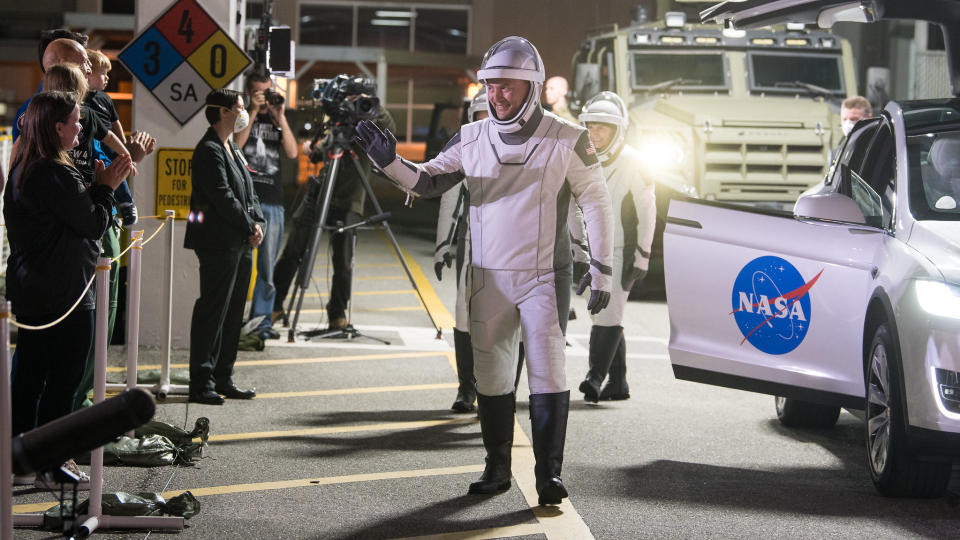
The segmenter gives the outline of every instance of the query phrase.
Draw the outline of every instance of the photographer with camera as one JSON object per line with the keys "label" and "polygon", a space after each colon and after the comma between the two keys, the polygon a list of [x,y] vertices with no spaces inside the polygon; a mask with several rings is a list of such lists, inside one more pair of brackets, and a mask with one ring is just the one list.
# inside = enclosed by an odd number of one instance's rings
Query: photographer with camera
{"label": "photographer with camera", "polygon": [[284,113],[284,98],[274,90],[270,77],[263,72],[255,71],[247,76],[245,87],[249,102],[247,109],[251,120],[247,128],[234,134],[235,143],[242,148],[266,222],[264,228],[264,237],[258,248],[256,260],[257,275],[251,304],[250,319],[262,316],[263,318],[256,331],[262,340],[280,338],[278,332],[272,328],[271,314],[276,295],[274,283],[274,268],[283,238],[284,219],[281,150],[288,159],[295,159],[298,153],[297,144]]}
{"label": "photographer with camera", "polygon": [[[395,130],[395,121],[375,97],[376,83],[372,80],[341,75],[324,83],[322,97],[316,92],[315,98],[325,118],[321,124],[329,126],[323,139],[307,145],[304,150],[309,153],[313,162],[320,162],[336,144],[344,144],[355,159],[359,167],[346,162],[339,168],[325,225],[333,226],[339,223],[346,225],[361,222],[367,196],[359,175],[370,176],[371,162],[353,139],[352,126],[360,119],[370,119],[382,129]],[[322,184],[312,181],[305,198],[294,214],[294,226],[274,270],[277,294],[273,308],[276,313],[282,313],[284,300],[309,243],[311,226],[320,218],[319,202]],[[329,300],[326,306],[329,330],[343,330],[349,326],[346,310],[351,294],[352,262],[355,230],[330,234],[330,248],[333,270]],[[326,166],[321,173],[323,182],[330,181]]]}

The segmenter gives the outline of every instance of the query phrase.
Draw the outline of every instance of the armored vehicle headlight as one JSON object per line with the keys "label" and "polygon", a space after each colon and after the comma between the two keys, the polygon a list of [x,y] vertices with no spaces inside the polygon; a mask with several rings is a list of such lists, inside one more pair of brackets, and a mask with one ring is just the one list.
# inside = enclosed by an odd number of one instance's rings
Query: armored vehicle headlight
{"label": "armored vehicle headlight", "polygon": [[666,27],[678,28],[682,28],[686,23],[686,14],[683,12],[667,12],[664,19]]}
{"label": "armored vehicle headlight", "polygon": [[943,317],[960,318],[960,288],[940,281],[922,280],[916,280],[915,285],[918,303],[929,314]]}
{"label": "armored vehicle headlight", "polygon": [[679,167],[684,162],[685,156],[684,147],[678,143],[670,141],[657,139],[650,139],[641,142],[637,150],[651,169],[656,170],[670,169]]}

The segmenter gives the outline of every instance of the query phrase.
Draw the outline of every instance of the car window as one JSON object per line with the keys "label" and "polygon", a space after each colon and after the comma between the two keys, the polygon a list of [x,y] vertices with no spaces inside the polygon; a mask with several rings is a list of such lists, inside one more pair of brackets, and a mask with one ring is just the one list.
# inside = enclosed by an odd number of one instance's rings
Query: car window
{"label": "car window", "polygon": [[925,220],[960,220],[960,132],[955,129],[915,133],[907,136],[907,154],[910,183],[909,198],[911,211],[916,219]]}
{"label": "car window", "polygon": [[887,228],[891,225],[894,208],[895,198],[896,178],[894,136],[889,126],[885,121],[879,125],[872,140],[860,168],[860,178],[866,181],[869,188],[877,194],[882,205],[883,214],[881,218],[881,227]]}
{"label": "car window", "polygon": [[862,177],[854,171],[850,171],[850,181],[851,196],[863,213],[867,225],[879,228],[884,226],[884,218],[885,214],[881,198]]}

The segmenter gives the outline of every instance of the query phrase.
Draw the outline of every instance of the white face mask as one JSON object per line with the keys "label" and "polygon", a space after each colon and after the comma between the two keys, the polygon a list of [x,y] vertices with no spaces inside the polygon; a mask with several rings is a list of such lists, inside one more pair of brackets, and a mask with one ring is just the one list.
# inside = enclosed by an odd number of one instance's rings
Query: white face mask
{"label": "white face mask", "polygon": [[248,111],[246,109],[242,109],[236,120],[234,128],[234,132],[238,132],[244,130],[249,124],[250,119]]}
{"label": "white face mask", "polygon": [[842,131],[845,136],[849,135],[853,128],[856,122],[848,120],[842,122],[841,125]]}

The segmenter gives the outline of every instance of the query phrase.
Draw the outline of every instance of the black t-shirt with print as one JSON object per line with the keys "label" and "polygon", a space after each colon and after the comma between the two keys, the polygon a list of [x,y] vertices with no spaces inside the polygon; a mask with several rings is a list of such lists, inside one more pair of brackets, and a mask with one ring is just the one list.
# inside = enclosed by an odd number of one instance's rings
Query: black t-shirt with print
{"label": "black t-shirt with print", "polygon": [[112,123],[119,120],[117,111],[111,97],[105,92],[97,90],[88,92],[85,97],[84,104],[97,114],[100,119],[107,125],[108,129],[112,126]]}
{"label": "black t-shirt with print", "polygon": [[282,131],[272,123],[269,113],[261,113],[252,119],[253,124],[248,138],[243,148],[243,152],[248,162],[250,173],[254,183],[255,190],[262,204],[277,205],[283,205],[283,194],[281,169],[282,137]]}
{"label": "black t-shirt with print", "polygon": [[85,181],[89,184],[93,183],[95,166],[94,161],[96,157],[94,150],[94,140],[103,140],[109,132],[109,125],[103,122],[98,115],[87,106],[82,104],[80,117],[81,131],[78,137],[80,143],[75,147],[67,152],[73,160],[76,167],[83,176]]}

